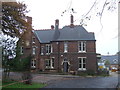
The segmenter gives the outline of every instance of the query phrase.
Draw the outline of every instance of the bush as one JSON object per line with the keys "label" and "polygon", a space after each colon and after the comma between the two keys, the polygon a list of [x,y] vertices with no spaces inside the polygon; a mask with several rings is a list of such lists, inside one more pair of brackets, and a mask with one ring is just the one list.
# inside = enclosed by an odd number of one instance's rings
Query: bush
{"label": "bush", "polygon": [[108,75],[107,76],[109,75],[109,71],[106,69],[102,69],[104,70],[101,69],[99,70],[98,71],[98,75],[106,75],[104,76]]}
{"label": "bush", "polygon": [[83,76],[87,76],[88,75],[86,71],[78,71],[77,75]]}
{"label": "bush", "polygon": [[94,71],[92,70],[87,70],[87,74],[92,76],[96,75]]}

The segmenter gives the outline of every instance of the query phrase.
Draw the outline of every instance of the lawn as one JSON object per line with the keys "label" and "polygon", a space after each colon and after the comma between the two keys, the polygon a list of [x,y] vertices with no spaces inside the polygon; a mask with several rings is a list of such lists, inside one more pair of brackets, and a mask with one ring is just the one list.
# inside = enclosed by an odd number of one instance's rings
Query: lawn
{"label": "lawn", "polygon": [[[36,83],[32,83],[32,85],[28,85],[20,82],[11,81],[9,82],[2,83],[3,88],[2,86],[3,89],[6,88],[4,89],[9,88],[41,88],[46,86],[46,84]],[[11,84],[11,85],[10,86],[10,84]]]}

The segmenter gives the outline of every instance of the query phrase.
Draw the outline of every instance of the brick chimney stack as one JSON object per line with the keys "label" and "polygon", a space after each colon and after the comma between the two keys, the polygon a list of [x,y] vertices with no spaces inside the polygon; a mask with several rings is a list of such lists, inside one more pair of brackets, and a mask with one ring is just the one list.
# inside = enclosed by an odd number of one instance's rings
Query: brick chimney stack
{"label": "brick chimney stack", "polygon": [[74,22],[73,24],[74,21],[74,18],[72,14],[71,13],[70,20],[70,27],[73,27],[74,26]]}
{"label": "brick chimney stack", "polygon": [[55,29],[59,29],[59,20],[57,18],[55,21]]}
{"label": "brick chimney stack", "polygon": [[27,22],[31,24],[32,26],[32,17],[27,16]]}

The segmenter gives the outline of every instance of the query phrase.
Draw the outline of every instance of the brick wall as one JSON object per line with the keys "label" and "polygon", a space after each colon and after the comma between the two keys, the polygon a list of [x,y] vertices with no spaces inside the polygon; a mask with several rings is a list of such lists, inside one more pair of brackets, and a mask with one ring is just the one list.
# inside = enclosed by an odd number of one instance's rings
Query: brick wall
{"label": "brick wall", "polygon": [[[90,41],[86,42],[87,52],[85,53],[78,53],[78,41],[71,41],[69,42],[68,43],[68,52],[66,53],[64,53],[64,42],[58,42],[60,43],[54,42],[51,43],[53,47],[53,53],[52,53],[49,55],[43,54],[45,55],[40,55],[39,58],[40,62],[39,60],[39,69],[41,69],[45,70],[45,59],[49,59],[53,57],[55,58],[55,63],[54,61],[55,65],[54,68],[57,72],[59,67],[60,71],[62,71],[63,67],[63,65],[62,64],[64,59],[67,58],[70,63],[69,71],[77,71],[78,69],[78,57],[84,57],[88,58],[86,60],[86,67],[89,71],[89,69],[92,70],[96,71],[96,52],[95,45],[95,41]],[[46,44],[42,44],[39,46],[44,46],[45,48]],[[59,51],[61,52],[58,52]]]}

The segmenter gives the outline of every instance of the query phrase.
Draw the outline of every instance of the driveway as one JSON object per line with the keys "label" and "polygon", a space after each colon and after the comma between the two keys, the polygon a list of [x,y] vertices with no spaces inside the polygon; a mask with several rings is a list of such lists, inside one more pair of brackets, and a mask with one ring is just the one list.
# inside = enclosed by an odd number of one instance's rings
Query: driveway
{"label": "driveway", "polygon": [[118,78],[117,74],[113,73],[112,76],[106,77],[77,77],[70,79],[63,80],[59,81],[57,81],[54,83],[50,84],[44,88],[116,88],[116,87],[118,83]]}
{"label": "driveway", "polygon": [[[111,73],[111,76],[107,77],[83,77],[79,76],[65,75],[58,75],[42,74],[32,74],[33,78],[33,82],[44,83],[45,83],[48,85],[44,88],[115,88],[117,86],[118,82],[118,74],[114,73]],[[20,73],[13,73],[11,72],[10,76],[11,78],[19,80],[19,81],[23,79],[20,79],[21,75]]]}

